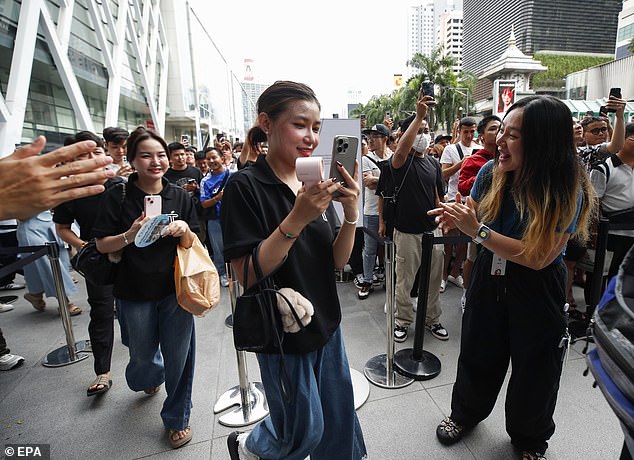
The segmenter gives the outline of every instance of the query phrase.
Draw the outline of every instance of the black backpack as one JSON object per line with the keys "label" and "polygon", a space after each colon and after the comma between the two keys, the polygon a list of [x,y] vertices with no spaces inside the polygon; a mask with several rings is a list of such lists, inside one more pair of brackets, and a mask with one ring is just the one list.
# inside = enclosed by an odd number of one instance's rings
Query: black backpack
{"label": "black backpack", "polygon": [[592,332],[597,347],[586,355],[587,362],[599,387],[613,410],[619,419],[628,429],[630,433],[634,433],[634,245],[629,251],[620,267],[618,275],[611,280],[593,316]]}

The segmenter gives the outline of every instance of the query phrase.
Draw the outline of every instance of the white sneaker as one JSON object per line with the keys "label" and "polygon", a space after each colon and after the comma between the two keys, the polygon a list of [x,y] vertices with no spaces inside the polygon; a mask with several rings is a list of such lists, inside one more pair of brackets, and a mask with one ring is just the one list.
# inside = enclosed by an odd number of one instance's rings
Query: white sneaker
{"label": "white sneaker", "polygon": [[222,287],[227,287],[229,286],[229,282],[227,276],[225,275],[221,275],[220,278],[220,283]]}
{"label": "white sneaker", "polygon": [[440,293],[444,293],[446,289],[447,280],[442,279],[441,282],[440,288],[439,289]]}
{"label": "white sneaker", "polygon": [[417,311],[418,297],[411,297],[411,299],[413,306],[413,311],[415,312]]}
{"label": "white sneaker", "polygon": [[453,275],[449,275],[447,281],[451,282],[451,283],[460,288],[463,288],[464,286],[463,278],[460,274],[456,277],[451,276]]}
{"label": "white sneaker", "polygon": [[6,312],[10,311],[14,309],[14,306],[10,304],[2,303],[0,303],[0,313]]}
{"label": "white sneaker", "polygon": [[16,355],[9,354],[5,354],[0,356],[0,371],[10,370],[18,366],[24,362],[24,358],[20,356]]}

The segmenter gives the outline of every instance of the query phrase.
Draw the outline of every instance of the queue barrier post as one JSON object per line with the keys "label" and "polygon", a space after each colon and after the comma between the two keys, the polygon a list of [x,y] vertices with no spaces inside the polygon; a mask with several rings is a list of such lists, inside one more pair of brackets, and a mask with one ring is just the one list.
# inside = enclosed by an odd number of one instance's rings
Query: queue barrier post
{"label": "queue barrier post", "polygon": [[[267,416],[269,411],[263,386],[261,382],[249,382],[246,358],[246,352],[236,350],[239,384],[229,389],[221,395],[214,406],[214,413],[222,412],[234,406],[239,406],[230,412],[219,417],[219,423],[225,426],[234,427],[246,426],[257,422]],[[229,282],[229,290],[232,313],[235,309],[236,300],[241,290],[233,271],[231,264],[227,263],[227,274]]]}
{"label": "queue barrier post", "polygon": [[65,334],[67,344],[52,351],[45,356],[42,360],[42,365],[46,367],[60,367],[84,360],[89,356],[85,354],[91,350],[90,340],[75,341],[72,323],[68,309],[68,302],[63,283],[59,257],[59,248],[57,242],[46,242],[47,253],[52,271],[57,297],[62,324]]}
{"label": "queue barrier post", "polygon": [[395,348],[393,331],[395,326],[395,247],[393,241],[387,240],[385,243],[385,269],[386,291],[386,322],[387,344],[387,353],[375,356],[366,362],[364,373],[367,379],[372,383],[382,388],[392,389],[404,387],[413,383],[413,379],[395,372],[394,365]]}

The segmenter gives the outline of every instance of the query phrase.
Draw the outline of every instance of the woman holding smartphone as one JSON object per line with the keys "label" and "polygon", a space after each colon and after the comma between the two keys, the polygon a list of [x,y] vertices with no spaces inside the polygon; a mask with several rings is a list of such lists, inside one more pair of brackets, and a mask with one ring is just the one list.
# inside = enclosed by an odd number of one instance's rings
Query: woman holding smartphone
{"label": "woman holding smartphone", "polygon": [[[320,106],[313,91],[304,84],[280,80],[262,93],[257,103],[258,115],[256,125],[246,137],[265,137],[269,146],[268,154],[257,158],[255,163],[232,176],[225,189],[221,217],[226,258],[230,259],[237,277],[242,281],[246,256],[259,244],[259,262],[264,276],[272,275],[279,288],[292,288],[312,303],[314,311],[311,322],[299,333],[284,333],[283,344],[285,363],[292,387],[290,399],[280,384],[280,355],[259,353],[257,357],[271,415],[248,433],[233,432],[227,440],[231,459],[305,459],[309,454],[312,460],[359,460],[366,455],[362,432],[355,412],[351,379],[340,327],[341,311],[335,283],[335,269],[345,266],[352,250],[358,213],[357,203],[359,192],[356,171],[353,178],[340,164],[338,168],[346,185],[331,178],[306,189],[296,177],[295,163],[298,158],[310,156],[319,142]],[[344,221],[336,237],[324,215],[334,198],[343,205]],[[251,284],[256,277],[250,263],[248,278]],[[333,198],[333,192],[340,192],[340,197]]]}
{"label": "woman holding smartphone", "polygon": [[[126,369],[126,379],[130,389],[152,395],[158,393],[164,381],[167,394],[161,414],[164,425],[169,431],[169,442],[174,449],[191,441],[192,433],[189,423],[195,354],[195,337],[193,316],[178,305],[175,294],[174,277],[174,262],[177,245],[188,248],[192,245],[198,226],[195,210],[191,196],[180,187],[170,184],[163,176],[169,166],[166,141],[152,131],[139,126],[129,137],[127,143],[127,155],[136,172],[130,176],[123,196],[121,186],[106,192],[93,230],[99,252],[120,256],[113,291],[116,300],[123,344],[129,348],[130,360]],[[134,238],[148,218],[145,213],[144,204],[146,195],[154,202],[162,203],[162,214],[173,213],[177,216],[163,231],[160,239],[148,246],[140,248],[134,244]]]}

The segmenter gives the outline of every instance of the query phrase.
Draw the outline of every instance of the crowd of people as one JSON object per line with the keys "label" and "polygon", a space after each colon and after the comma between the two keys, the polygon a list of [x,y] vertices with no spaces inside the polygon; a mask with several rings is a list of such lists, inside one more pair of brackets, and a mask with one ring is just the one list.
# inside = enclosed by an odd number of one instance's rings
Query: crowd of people
{"label": "crowd of people", "polygon": [[[434,245],[429,274],[425,326],[436,339],[447,340],[450,332],[441,324],[441,296],[451,285],[462,290],[461,348],[449,416],[440,423],[435,434],[444,445],[457,442],[492,411],[510,363],[514,363],[506,396],[506,429],[523,460],[543,459],[555,426],[553,416],[568,338],[567,315],[585,319],[572,294],[573,279],[593,276],[578,271],[576,264],[593,243],[591,225],[600,214],[608,218],[631,208],[634,201],[634,123],[624,123],[625,101],[611,96],[606,105],[616,120],[589,115],[579,123],[560,100],[545,95],[518,99],[503,116],[457,119],[452,134],[433,137],[426,118],[436,101],[420,94],[412,115],[395,125],[390,117],[368,128],[361,119],[361,160],[353,174],[338,164],[342,180],[328,179],[306,188],[297,178],[295,160],[311,155],[319,143],[320,103],[311,89],[303,84],[279,80],[262,93],[257,103],[258,116],[244,143],[232,143],[219,133],[213,145],[199,151],[183,139],[169,143],[152,130],[139,127],[130,133],[121,127],[106,127],[101,136],[83,130],[66,139],[64,148],[38,157],[45,141],[41,137],[0,161],[1,246],[34,245],[53,240],[60,241],[63,282],[70,314],[80,314],[68,256],[95,238],[98,250],[118,261],[114,285],[100,286],[85,282],[90,310],[89,334],[93,350],[95,379],[87,389],[87,396],[105,394],[110,388],[115,316],[121,327],[121,340],[130,353],[125,375],[129,389],[156,396],[164,383],[167,395],[160,415],[174,449],[192,440],[191,397],[196,354],[194,318],[176,302],[173,275],[176,246],[191,247],[196,236],[207,246],[223,286],[228,286],[226,260],[234,267],[239,283],[248,272],[248,288],[257,281],[251,255],[256,247],[262,275],[308,299],[315,312],[300,333],[284,332],[284,368],[292,383],[291,397],[280,375],[280,353],[256,354],[271,414],[247,433],[232,432],[227,441],[231,460],[266,458],[362,459],[367,454],[352,395],[352,386],[340,322],[342,316],[334,272],[350,265],[360,300],[368,299],[385,282],[382,242],[389,237],[396,244],[394,341],[405,342],[414,319],[423,235],[467,236],[471,243]],[[24,297],[36,310],[44,311],[47,297],[57,296],[47,262],[24,266],[25,287],[11,273],[0,281],[0,290],[26,290]],[[160,196],[161,212],[175,216],[157,243],[137,248],[134,238],[150,217],[145,214],[144,198]],[[608,248],[613,254],[609,274],[614,274],[634,240],[634,232],[622,229],[609,234]],[[10,370],[24,361],[10,352],[0,329],[0,370]],[[32,173],[16,184],[10,172],[27,161]],[[343,207],[343,222],[330,222],[327,216],[335,200]],[[12,310],[11,304],[0,304],[0,313]],[[5,267],[15,259],[5,256],[0,263]]]}

